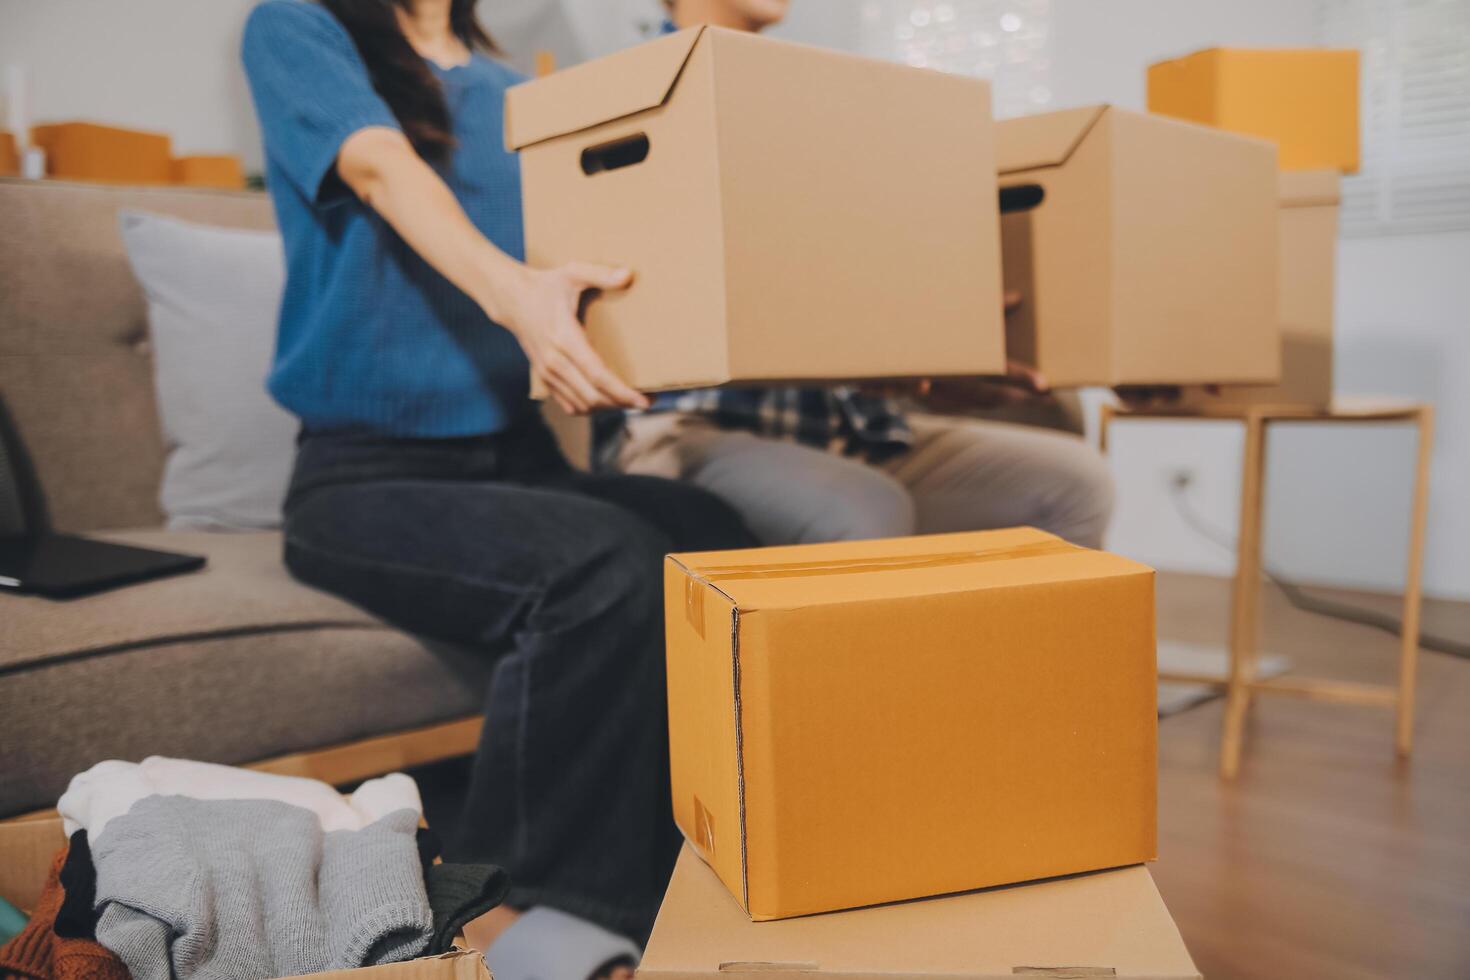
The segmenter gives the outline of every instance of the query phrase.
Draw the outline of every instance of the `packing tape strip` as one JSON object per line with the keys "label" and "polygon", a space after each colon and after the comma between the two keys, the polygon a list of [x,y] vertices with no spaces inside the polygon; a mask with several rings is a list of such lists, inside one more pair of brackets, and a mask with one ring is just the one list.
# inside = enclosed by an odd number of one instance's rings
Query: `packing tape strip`
{"label": "packing tape strip", "polygon": [[844,574],[915,569],[1035,557],[1088,550],[1058,539],[1022,545],[955,552],[930,553],[888,558],[859,558],[813,562],[780,562],[708,567],[690,573],[707,582],[732,581],[736,580],[811,576],[827,574]]}
{"label": "packing tape strip", "polygon": [[702,640],[705,636],[704,598],[706,581],[691,573],[684,578],[684,594],[686,618]]}
{"label": "packing tape strip", "polygon": [[685,616],[701,638],[705,636],[704,598],[707,584],[741,580],[804,577],[823,575],[907,570],[1046,556],[1089,550],[1058,539],[1030,544],[954,552],[944,552],[882,558],[867,557],[816,562],[777,562],[708,567],[689,571],[685,581]]}

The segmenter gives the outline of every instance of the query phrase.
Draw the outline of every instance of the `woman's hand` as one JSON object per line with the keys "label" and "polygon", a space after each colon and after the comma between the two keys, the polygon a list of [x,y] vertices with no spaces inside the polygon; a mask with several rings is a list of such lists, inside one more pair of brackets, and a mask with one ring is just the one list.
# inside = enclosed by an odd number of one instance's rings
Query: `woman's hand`
{"label": "woman's hand", "polygon": [[584,296],[590,292],[626,288],[633,278],[628,270],[575,262],[559,268],[544,270],[521,266],[510,284],[498,291],[493,317],[516,336],[531,363],[532,376],[540,380],[562,408],[575,415],[608,408],[648,408],[649,400],[617,377],[590,345],[579,314]]}
{"label": "woman's hand", "polygon": [[616,377],[592,349],[579,318],[580,303],[588,291],[625,288],[632,279],[629,271],[574,263],[554,270],[531,269],[496,247],[470,222],[456,198],[435,171],[420,157],[403,134],[392,128],[367,127],[346,138],[338,155],[337,173],[362,201],[377,211],[422,258],[477,302],[490,318],[513,332],[531,361],[532,371],[564,409],[577,414],[603,408],[646,408],[649,400]]}

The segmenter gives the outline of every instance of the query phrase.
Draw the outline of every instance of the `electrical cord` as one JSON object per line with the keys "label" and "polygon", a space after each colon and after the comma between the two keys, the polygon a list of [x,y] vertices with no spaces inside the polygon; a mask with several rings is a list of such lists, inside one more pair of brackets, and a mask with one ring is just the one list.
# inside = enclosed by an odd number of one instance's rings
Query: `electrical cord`
{"label": "electrical cord", "polygon": [[[1400,617],[1359,606],[1313,596],[1300,586],[1283,577],[1263,563],[1262,573],[1294,607],[1307,612],[1370,627],[1398,636],[1402,635],[1402,623]],[[1195,511],[1188,498],[1187,491],[1191,482],[1189,474],[1179,473],[1170,481],[1171,499],[1176,511],[1185,524],[1205,539],[1234,554],[1238,544],[1231,535],[1213,526]],[[1419,643],[1421,648],[1465,659],[1470,659],[1470,643],[1420,630]]]}

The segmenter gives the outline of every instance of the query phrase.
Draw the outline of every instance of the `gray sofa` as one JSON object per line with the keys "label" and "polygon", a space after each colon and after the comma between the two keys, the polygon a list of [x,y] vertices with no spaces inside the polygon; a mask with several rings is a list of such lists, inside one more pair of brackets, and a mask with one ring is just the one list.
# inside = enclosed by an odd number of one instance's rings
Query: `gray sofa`
{"label": "gray sofa", "polygon": [[471,749],[487,675],[486,665],[459,651],[431,648],[378,622],[358,608],[292,581],[281,564],[279,533],[207,533],[164,530],[157,497],[165,451],[156,414],[143,299],[126,261],[117,227],[118,208],[136,208],[224,226],[270,228],[273,216],[265,195],[176,189],[145,189],[0,179],[0,389],[47,497],[54,527],[209,556],[204,571],[65,602],[0,593],[0,818],[52,806],[72,774],[103,758],[163,754],[234,763],[275,760],[270,767],[343,781]]}

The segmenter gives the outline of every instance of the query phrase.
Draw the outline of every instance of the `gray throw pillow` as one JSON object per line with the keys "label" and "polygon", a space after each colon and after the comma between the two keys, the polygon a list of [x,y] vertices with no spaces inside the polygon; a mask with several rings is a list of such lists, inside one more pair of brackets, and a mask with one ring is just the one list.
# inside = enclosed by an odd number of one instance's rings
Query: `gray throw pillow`
{"label": "gray throw pillow", "polygon": [[284,284],[282,241],[277,233],[206,226],[142,212],[124,210],[119,215],[121,234],[135,275],[146,294],[159,410],[168,452],[159,498],[170,528],[252,529],[278,527],[293,458],[297,420],[272,401],[264,386],[274,350],[277,314]]}

